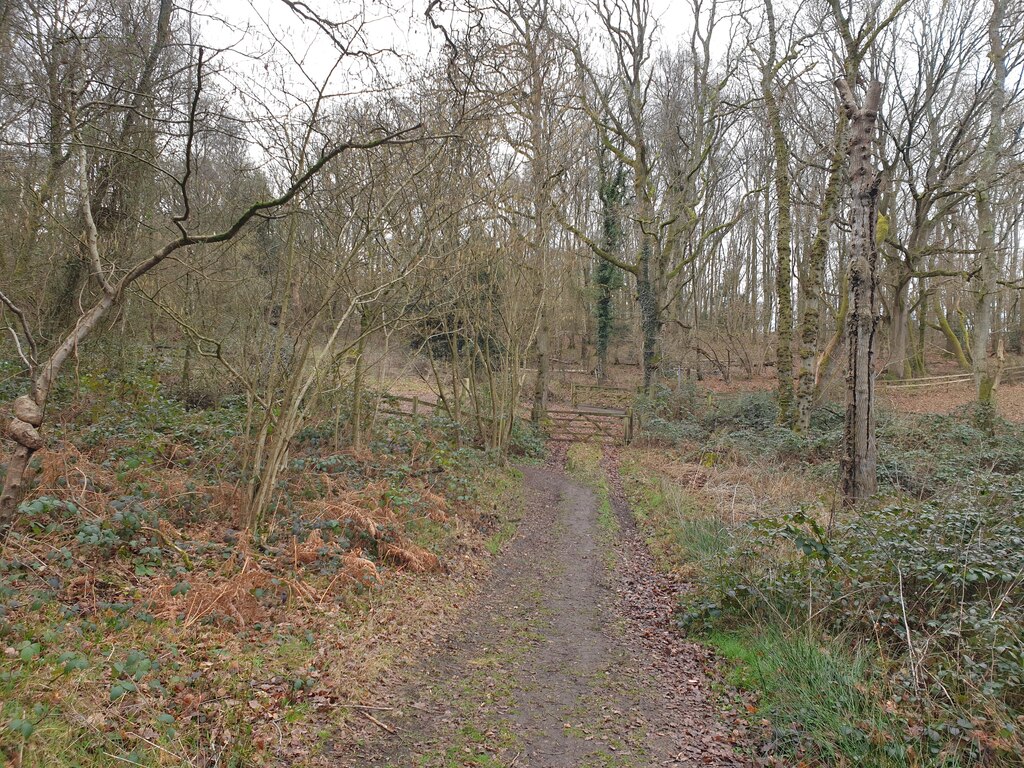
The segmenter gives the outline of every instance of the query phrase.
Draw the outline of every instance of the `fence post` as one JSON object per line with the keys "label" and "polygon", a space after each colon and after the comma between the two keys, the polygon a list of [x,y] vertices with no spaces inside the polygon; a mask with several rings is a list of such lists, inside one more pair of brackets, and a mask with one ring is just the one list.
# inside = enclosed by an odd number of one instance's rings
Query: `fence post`
{"label": "fence post", "polygon": [[419,401],[418,396],[414,396],[412,402],[412,413],[414,416],[418,414],[419,406]]}

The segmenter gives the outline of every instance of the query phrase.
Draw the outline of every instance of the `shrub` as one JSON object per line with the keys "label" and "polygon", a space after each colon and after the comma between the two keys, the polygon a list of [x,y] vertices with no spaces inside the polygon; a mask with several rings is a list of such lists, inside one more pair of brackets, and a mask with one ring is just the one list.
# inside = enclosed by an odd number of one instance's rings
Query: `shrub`
{"label": "shrub", "polygon": [[516,419],[513,423],[510,439],[509,452],[514,456],[519,456],[529,458],[540,458],[545,455],[546,447],[545,440],[535,424],[521,419]]}
{"label": "shrub", "polygon": [[695,418],[702,404],[704,397],[698,390],[696,383],[685,380],[679,388],[672,389],[662,384],[655,384],[648,393],[641,393],[635,398],[634,409],[643,422],[656,419],[662,422],[688,420]]}
{"label": "shrub", "polygon": [[655,416],[648,419],[643,425],[643,436],[657,443],[678,446],[695,443],[703,443],[707,438],[707,432],[697,421],[671,421]]}
{"label": "shrub", "polygon": [[757,392],[715,399],[713,407],[704,415],[704,421],[710,428],[769,429],[778,423],[778,407],[774,394],[770,392]]}

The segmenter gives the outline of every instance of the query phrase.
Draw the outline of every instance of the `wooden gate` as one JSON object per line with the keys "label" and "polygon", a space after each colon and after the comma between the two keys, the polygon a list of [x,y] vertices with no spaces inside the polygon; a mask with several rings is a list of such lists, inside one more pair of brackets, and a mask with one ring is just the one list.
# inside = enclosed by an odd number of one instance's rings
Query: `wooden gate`
{"label": "wooden gate", "polygon": [[552,409],[547,412],[546,418],[550,424],[551,439],[555,441],[574,442],[596,442],[604,444],[627,444],[632,440],[633,426],[633,414],[630,408],[622,409],[583,406],[573,409]]}

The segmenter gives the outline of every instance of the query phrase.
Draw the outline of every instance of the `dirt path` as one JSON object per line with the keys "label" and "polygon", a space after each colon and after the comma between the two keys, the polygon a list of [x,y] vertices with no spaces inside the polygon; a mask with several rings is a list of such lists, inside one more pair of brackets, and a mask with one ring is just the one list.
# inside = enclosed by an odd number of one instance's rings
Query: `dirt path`
{"label": "dirt path", "polygon": [[644,548],[636,544],[621,495],[612,508],[557,466],[525,469],[526,511],[517,536],[503,554],[487,587],[465,612],[465,617],[446,646],[422,667],[389,708],[376,713],[379,727],[395,730],[393,738],[374,738],[336,753],[337,766],[412,767],[640,768],[650,766],[744,766],[753,764],[733,753],[733,742],[745,740],[742,724],[720,711],[723,703],[704,673],[708,658],[698,647],[680,643],[668,624],[673,602],[672,590],[654,577]]}

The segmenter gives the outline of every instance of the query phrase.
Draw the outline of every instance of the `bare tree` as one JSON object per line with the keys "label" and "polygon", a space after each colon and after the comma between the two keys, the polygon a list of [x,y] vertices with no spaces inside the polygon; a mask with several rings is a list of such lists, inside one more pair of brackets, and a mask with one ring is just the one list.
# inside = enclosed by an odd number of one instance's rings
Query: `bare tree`
{"label": "bare tree", "polygon": [[907,0],[900,0],[885,19],[878,19],[878,5],[866,10],[868,18],[855,34],[850,20],[838,0],[832,0],[833,15],[846,49],[845,70],[835,81],[848,124],[848,161],[852,197],[850,245],[848,261],[849,288],[847,398],[841,471],[843,497],[852,503],[873,495],[877,488],[877,451],[874,404],[875,374],[874,366],[876,333],[878,323],[876,218],[880,179],[874,154],[875,134],[882,92],[882,83],[875,78],[862,85],[861,64],[880,33],[898,16]]}
{"label": "bare tree", "polygon": [[[7,524],[25,488],[31,456],[43,446],[42,428],[48,399],[62,367],[116,306],[122,306],[136,282],[186,249],[228,242],[237,237],[251,221],[275,212],[292,201],[332,161],[347,151],[367,149],[409,140],[418,127],[370,130],[364,137],[325,140],[313,158],[267,198],[247,202],[222,228],[204,233],[193,230],[192,196],[196,169],[195,145],[197,134],[203,129],[200,105],[207,68],[203,48],[198,48],[194,67],[195,79],[184,105],[179,134],[168,137],[171,147],[178,147],[176,172],[158,165],[136,149],[132,137],[122,134],[113,147],[115,154],[126,154],[170,182],[172,209],[154,229],[159,233],[156,244],[136,243],[143,254],[123,253],[124,262],[115,258],[116,249],[104,241],[102,228],[95,215],[97,194],[104,200],[126,179],[124,169],[92,179],[89,172],[89,114],[85,88],[79,88],[74,101],[61,105],[68,128],[63,149],[75,165],[74,185],[81,215],[81,246],[87,267],[90,293],[82,292],[89,301],[62,331],[44,358],[38,361],[25,355],[32,389],[14,401],[14,417],[7,430],[17,447],[8,468],[0,501],[0,515]],[[153,60],[163,49],[171,19],[169,10],[159,15],[150,52],[140,63],[131,87],[118,94],[125,99],[116,108],[131,115],[142,111],[144,103],[153,99],[152,80]],[[90,61],[104,67],[104,51],[81,48],[75,76],[84,85],[91,76]],[[19,308],[7,296],[4,302],[12,312]],[[25,342],[30,340],[28,325],[23,326]]]}
{"label": "bare tree", "polygon": [[[972,360],[978,400],[984,412],[990,414],[999,375],[999,359],[990,362],[988,349],[992,331],[994,303],[998,276],[998,258],[992,197],[998,182],[999,166],[1003,148],[1004,117],[1006,94],[1007,60],[1002,33],[1007,7],[1007,0],[992,0],[992,9],[988,24],[989,59],[993,73],[988,100],[989,127],[987,140],[982,154],[975,195],[978,224],[977,248],[980,256],[980,283],[977,293],[972,351]],[[991,415],[984,417],[986,428],[991,429]]]}
{"label": "bare tree", "polygon": [[778,49],[779,37],[773,0],[765,0],[765,15],[767,23],[767,52],[760,66],[760,88],[771,139],[774,167],[773,179],[776,197],[776,215],[775,238],[776,253],[777,339],[776,357],[777,385],[780,423],[789,424],[793,421],[793,402],[794,398],[792,338],[793,334],[792,273],[792,182],[790,172],[791,151],[782,120],[779,99],[786,97],[776,91],[782,89],[777,82],[780,73],[796,54],[792,49],[780,57]]}

